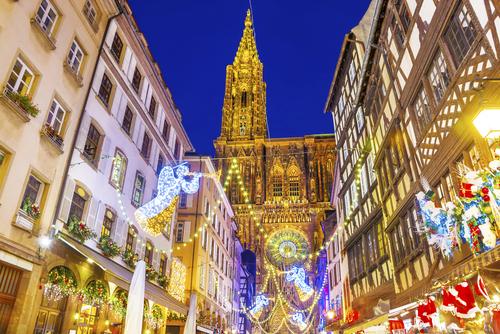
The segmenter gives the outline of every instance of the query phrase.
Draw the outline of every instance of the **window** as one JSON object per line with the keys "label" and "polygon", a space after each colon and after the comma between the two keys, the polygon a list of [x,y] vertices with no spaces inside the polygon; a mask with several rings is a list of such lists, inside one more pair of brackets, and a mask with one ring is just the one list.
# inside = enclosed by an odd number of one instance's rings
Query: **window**
{"label": "window", "polygon": [[167,120],[164,120],[162,132],[162,136],[168,144],[169,138],[170,127]]}
{"label": "window", "polygon": [[357,128],[359,132],[361,131],[364,125],[364,115],[362,107],[359,107],[356,112],[356,114]]}
{"label": "window", "polygon": [[174,153],[174,157],[178,159],[179,160],[181,160],[182,157],[180,156],[181,152],[180,142],[176,139],[175,144]]}
{"label": "window", "polygon": [[205,203],[205,208],[204,215],[208,217],[210,213],[210,205],[207,199]]}
{"label": "window", "polygon": [[145,131],[144,133],[143,140],[141,149],[141,153],[144,158],[148,159],[150,154],[151,142],[151,140],[149,136]]}
{"label": "window", "polygon": [[351,86],[353,86],[355,85],[356,77],[356,68],[354,62],[355,61],[351,61],[350,65],[349,66],[348,74],[349,76],[349,80],[351,84]]}
{"label": "window", "polygon": [[57,11],[53,5],[49,0],[42,0],[40,6],[37,11],[35,19],[43,31],[49,36],[51,36],[56,22],[58,18]]}
{"label": "window", "polygon": [[241,107],[246,107],[247,105],[247,92],[245,91],[243,91],[241,95]]}
{"label": "window", "polygon": [[111,47],[111,53],[114,59],[119,63],[120,63],[120,60],[123,48],[123,43],[121,39],[118,34],[119,33],[116,33],[113,40]]}
{"label": "window", "polygon": [[395,0],[395,5],[396,9],[399,13],[399,17],[400,21],[405,33],[407,33],[410,25],[411,19],[410,14],[403,0]]}
{"label": "window", "polygon": [[140,87],[142,79],[142,75],[137,67],[136,67],[133,75],[132,82],[132,86],[137,93],[139,92]]}
{"label": "window", "polygon": [[43,192],[44,186],[43,182],[34,176],[30,174],[26,187],[21,204],[21,210],[28,212],[32,211],[32,205],[40,206],[41,199]]}
{"label": "window", "polygon": [[160,173],[164,166],[164,157],[160,154],[158,158],[158,160],[156,172],[157,175],[160,175]]}
{"label": "window", "polygon": [[283,195],[283,177],[281,174],[277,174],[273,176],[273,184],[272,182],[273,190],[273,196],[276,197],[282,197]]}
{"label": "window", "polygon": [[17,58],[14,66],[7,83],[7,90],[26,96],[30,94],[32,89],[33,83],[35,77],[33,71],[19,58]]}
{"label": "window", "polygon": [[154,248],[152,243],[149,241],[147,241],[146,244],[144,256],[144,261],[145,261],[147,265],[152,266],[153,258],[153,252]]}
{"label": "window", "polygon": [[176,228],[175,241],[178,243],[182,243],[184,238],[184,222],[178,222]]}
{"label": "window", "polygon": [[93,124],[91,124],[88,132],[85,144],[83,153],[85,157],[95,164],[98,157],[100,147],[102,140],[101,141],[102,136]]}
{"label": "window", "polygon": [[122,190],[123,184],[125,177],[127,164],[127,160],[125,156],[121,151],[117,149],[114,157],[110,180],[111,184],[116,188]]}
{"label": "window", "polygon": [[73,40],[70,50],[67,57],[67,63],[70,67],[74,73],[79,74],[84,55],[84,53],[81,47],[77,41],[78,40]]}
{"label": "window", "polygon": [[116,220],[116,216],[111,210],[107,209],[106,209],[105,213],[101,230],[101,237],[105,236],[110,237]]}
{"label": "window", "polygon": [[131,131],[133,119],[133,114],[129,106],[127,104],[123,118],[122,123],[122,129],[129,135],[131,135]]}
{"label": "window", "polygon": [[206,250],[207,246],[208,236],[208,232],[206,227],[203,227],[202,242],[202,248]]}
{"label": "window", "polygon": [[149,114],[154,121],[155,118],[156,111],[157,105],[157,103],[154,97],[152,95],[151,98],[148,110]]}
{"label": "window", "polygon": [[399,25],[397,21],[396,16],[393,16],[391,23],[391,27],[393,32],[395,41],[396,41],[396,45],[400,48],[404,45],[405,40],[405,36]]}
{"label": "window", "polygon": [[367,170],[365,165],[363,165],[361,169],[360,179],[361,197],[364,197],[366,194],[368,190],[368,179]]}
{"label": "window", "polygon": [[368,177],[369,183],[370,185],[375,181],[376,177],[376,176],[373,164],[373,158],[370,152],[369,154],[368,152],[366,160],[367,161]]}
{"label": "window", "polygon": [[113,86],[108,76],[104,73],[102,78],[101,83],[98,94],[99,97],[106,107],[108,107],[110,99]]}
{"label": "window", "polygon": [[299,176],[297,175],[293,175],[289,176],[289,191],[290,197],[292,197],[296,198],[300,197],[300,185]]}
{"label": "window", "polygon": [[70,220],[77,219],[78,221],[82,221],[84,217],[84,214],[88,196],[83,188],[77,186],[73,195],[71,206],[70,205],[69,218]]}
{"label": "window", "polygon": [[64,122],[66,112],[65,111],[58,101],[54,99],[51,104],[47,118],[46,123],[46,125],[52,129],[57,135],[61,134],[62,127]]}
{"label": "window", "polygon": [[138,207],[142,205],[144,193],[145,185],[145,179],[143,175],[139,172],[137,172],[136,175],[134,183],[134,188],[132,198],[132,204],[136,207]]}
{"label": "window", "polygon": [[87,19],[89,23],[94,27],[97,22],[97,11],[92,1],[91,0],[87,0],[85,3],[83,10],[83,12]]}
{"label": "window", "polygon": [[188,195],[186,193],[182,192],[181,191],[179,203],[180,208],[186,208],[187,206],[187,197]]}
{"label": "window", "polygon": [[130,252],[134,252],[135,241],[136,239],[137,233],[134,227],[133,226],[129,226],[127,232],[127,237],[126,242],[125,249]]}
{"label": "window", "polygon": [[200,274],[199,279],[200,289],[204,290],[205,288],[205,265],[203,262],[200,267]]}
{"label": "window", "polygon": [[167,273],[167,258],[166,254],[162,253],[160,258],[159,269],[160,273],[165,276]]}
{"label": "window", "polygon": [[434,96],[437,102],[441,101],[450,82],[450,75],[443,55],[440,49],[436,54],[432,63],[430,69],[428,73],[428,77],[433,90]]}
{"label": "window", "polygon": [[421,87],[413,103],[413,107],[416,119],[418,123],[419,130],[422,132],[432,120],[432,113],[430,105],[425,89]]}
{"label": "window", "polygon": [[351,210],[351,201],[349,189],[344,196],[345,215],[346,216],[348,216],[350,214]]}
{"label": "window", "polygon": [[471,17],[465,5],[461,5],[454,13],[450,20],[449,25],[444,35],[444,39],[449,49],[455,64],[458,67],[470,49],[477,35],[477,32],[472,23]]}
{"label": "window", "polygon": [[358,205],[358,197],[356,184],[357,183],[353,182],[350,187],[351,188],[352,202],[353,209],[355,209]]}

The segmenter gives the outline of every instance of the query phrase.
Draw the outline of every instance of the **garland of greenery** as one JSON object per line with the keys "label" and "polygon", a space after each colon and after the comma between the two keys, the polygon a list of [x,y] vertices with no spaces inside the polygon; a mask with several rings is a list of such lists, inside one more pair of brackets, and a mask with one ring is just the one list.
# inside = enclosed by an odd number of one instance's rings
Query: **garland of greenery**
{"label": "garland of greenery", "polygon": [[138,254],[135,253],[130,250],[124,250],[122,254],[122,259],[126,265],[127,264],[131,269],[135,268],[138,258]]}
{"label": "garland of greenery", "polygon": [[68,226],[68,230],[72,236],[76,238],[80,243],[84,243],[85,241],[96,237],[97,236],[91,229],[87,227],[85,223],[81,222],[76,216],[72,216],[69,221]]}
{"label": "garland of greenery", "polygon": [[8,91],[7,94],[8,98],[17,105],[33,117],[35,117],[39,114],[40,110],[35,104],[33,104],[29,96],[23,95],[16,92],[10,91]]}
{"label": "garland of greenery", "polygon": [[81,296],[81,300],[87,304],[96,306],[100,306],[104,304],[107,300],[108,296],[108,292],[106,287],[104,283],[100,280],[94,280],[89,283],[85,289],[80,292]]}
{"label": "garland of greenery", "polygon": [[111,298],[109,302],[110,306],[114,313],[118,315],[122,319],[126,316],[127,306],[128,295],[127,291],[126,291],[122,289],[118,289]]}
{"label": "garland of greenery", "polygon": [[103,252],[104,255],[111,258],[116,256],[120,254],[121,250],[117,243],[112,240],[109,236],[104,235],[100,237],[99,242],[99,246]]}
{"label": "garland of greenery", "polygon": [[57,286],[59,288],[63,295],[68,296],[75,293],[77,289],[77,283],[76,279],[71,271],[67,268],[63,266],[57,266],[52,269],[48,274],[47,283],[53,286]]}

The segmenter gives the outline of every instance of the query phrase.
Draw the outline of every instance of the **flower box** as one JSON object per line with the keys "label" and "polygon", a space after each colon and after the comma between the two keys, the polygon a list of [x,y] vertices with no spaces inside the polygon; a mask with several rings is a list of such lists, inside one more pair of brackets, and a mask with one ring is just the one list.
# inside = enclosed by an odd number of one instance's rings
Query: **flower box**
{"label": "flower box", "polygon": [[52,145],[54,145],[57,150],[61,153],[63,152],[64,141],[62,137],[49,125],[45,124],[41,132],[49,141]]}
{"label": "flower box", "polygon": [[108,236],[101,236],[99,240],[99,247],[102,251],[104,255],[111,258],[116,256],[120,254],[120,248],[117,243],[116,243]]}
{"label": "flower box", "polygon": [[122,254],[122,259],[126,265],[127,264],[131,269],[135,268],[138,258],[138,254],[131,252],[133,251],[125,250]]}
{"label": "flower box", "polygon": [[2,97],[5,102],[10,108],[13,111],[25,122],[29,122],[32,118],[37,116],[40,111],[38,107],[32,103],[29,96],[22,95],[18,93],[13,91],[7,86],[3,91]]}
{"label": "flower box", "polygon": [[71,236],[72,236],[77,239],[80,243],[83,243],[88,240],[96,237],[96,235],[91,229],[87,227],[85,223],[81,222],[78,218],[74,217],[71,217],[69,222],[68,225],[68,230]]}

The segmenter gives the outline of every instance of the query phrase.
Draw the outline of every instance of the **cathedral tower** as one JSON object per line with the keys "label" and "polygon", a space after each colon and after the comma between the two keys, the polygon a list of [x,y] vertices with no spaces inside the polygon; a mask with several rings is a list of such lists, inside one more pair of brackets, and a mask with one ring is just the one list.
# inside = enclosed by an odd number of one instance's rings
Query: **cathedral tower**
{"label": "cathedral tower", "polygon": [[226,83],[223,108],[223,113],[220,138],[229,141],[233,141],[250,140],[267,137],[266,102],[266,85],[263,79],[263,65],[259,58],[254,33],[252,19],[250,10],[248,10],[244,25],[245,25],[242,37],[234,60],[232,65],[228,65],[226,69]]}

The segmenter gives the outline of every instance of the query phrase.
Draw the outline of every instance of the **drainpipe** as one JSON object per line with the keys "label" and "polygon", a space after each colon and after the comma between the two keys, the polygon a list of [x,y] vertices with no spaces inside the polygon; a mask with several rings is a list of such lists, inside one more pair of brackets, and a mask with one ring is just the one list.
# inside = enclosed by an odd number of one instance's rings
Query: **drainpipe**
{"label": "drainpipe", "polygon": [[[105,40],[111,23],[114,19],[123,14],[123,8],[120,0],[114,0],[115,4],[118,9],[118,12],[109,18],[107,21],[106,27],[104,31],[103,37],[100,44],[98,53],[92,74],[91,80],[86,94],[81,113],[78,118],[77,127],[70,148],[70,153],[67,160],[65,165],[65,169],[62,182],[60,186],[58,200],[56,205],[55,216],[53,217],[53,221],[52,226],[55,226],[60,213],[64,191],[68,177],[69,173],[70,163],[73,157],[77,139],[80,131],[83,118],[90,94],[93,81],[94,83],[95,76],[101,55],[103,51],[104,47]],[[49,235],[53,236],[55,229],[53,228],[49,228]]]}

